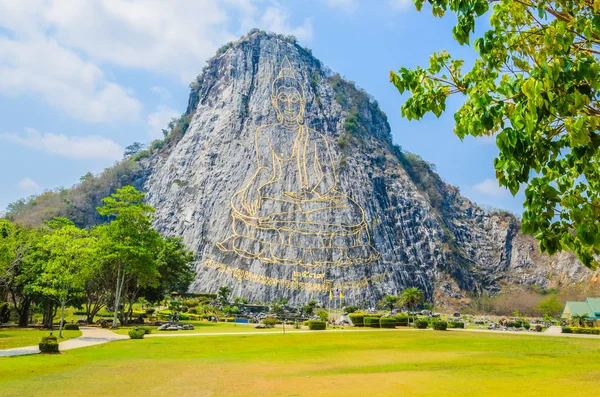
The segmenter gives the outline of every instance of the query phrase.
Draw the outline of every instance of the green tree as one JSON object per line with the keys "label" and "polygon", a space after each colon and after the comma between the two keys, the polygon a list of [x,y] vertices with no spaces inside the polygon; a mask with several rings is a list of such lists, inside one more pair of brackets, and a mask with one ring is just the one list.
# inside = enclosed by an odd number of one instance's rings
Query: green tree
{"label": "green tree", "polygon": [[113,328],[117,327],[118,310],[121,310],[121,320],[125,322],[125,314],[124,305],[121,306],[124,293],[124,287],[131,287],[139,291],[140,287],[158,284],[158,267],[157,254],[160,247],[161,237],[152,227],[152,214],[155,210],[150,206],[143,203],[144,193],[139,192],[133,186],[125,186],[112,195],[103,199],[103,206],[97,208],[100,215],[106,216],[112,219],[109,224],[99,226],[95,230],[99,239],[99,251],[103,261],[112,270],[114,291],[114,309]]}
{"label": "green tree", "polygon": [[172,292],[185,293],[194,279],[195,273],[193,266],[193,262],[195,258],[194,253],[188,250],[180,237],[167,237],[161,243],[157,259],[158,261],[158,272],[160,275],[157,285],[142,289],[140,295],[152,302],[157,302],[161,300],[163,296]]}
{"label": "green tree", "polygon": [[124,151],[124,158],[127,158],[136,154],[145,149],[145,145],[139,142],[134,142],[134,143],[126,147]]}
{"label": "green tree", "polygon": [[33,258],[38,247],[38,242],[42,233],[42,229],[34,229],[16,224],[4,219],[0,219],[0,290],[9,297],[18,316],[18,326],[23,327],[28,326],[30,309],[35,293],[29,288],[39,275],[40,269]]}
{"label": "green tree", "polygon": [[558,317],[562,313],[563,309],[563,305],[560,301],[556,295],[552,295],[538,303],[537,309],[545,318],[546,316],[553,317]]}
{"label": "green tree", "polygon": [[90,271],[89,264],[93,257],[93,252],[95,248],[95,241],[86,230],[80,229],[71,224],[62,226],[43,236],[40,242],[41,249],[47,252],[42,267],[43,271],[40,276],[32,286],[33,290],[53,299],[60,305],[61,317],[59,328],[59,337],[62,338],[62,334],[66,304],[71,300],[83,294],[83,288]]}
{"label": "green tree", "polygon": [[284,298],[280,299],[276,299],[270,303],[270,312],[278,316],[280,316],[284,313],[285,307],[286,303],[287,304],[288,300],[287,298]]}
{"label": "green tree", "polygon": [[381,307],[385,307],[392,311],[400,301],[400,297],[391,295],[385,295],[377,304]]}
{"label": "green tree", "polygon": [[[598,20],[600,2],[588,0],[429,0],[433,15],[440,17],[452,11],[458,19],[452,31],[453,38],[461,45],[469,45],[478,19],[484,16],[489,17],[489,29],[472,42],[478,56],[470,70],[463,72],[463,60],[453,58],[446,50],[430,56],[428,67],[404,68],[390,74],[390,80],[401,93],[409,92],[410,96],[402,106],[402,115],[409,119],[420,119],[429,111],[439,117],[445,110],[448,98],[458,94],[465,102],[455,114],[455,134],[461,139],[468,135],[479,137],[495,135],[499,153],[494,162],[498,182],[515,194],[526,185],[522,230],[539,240],[541,251],[552,254],[560,250],[573,251],[585,266],[595,269],[600,251],[600,150],[600,106],[599,102],[600,72],[600,24]],[[414,0],[417,9],[421,10],[424,0]]]}
{"label": "green tree", "polygon": [[316,300],[310,300],[304,307],[303,305],[302,312],[307,316],[312,316],[314,313],[314,309],[317,307],[318,303]]}
{"label": "green tree", "polygon": [[588,315],[588,313],[587,313],[579,315],[577,314],[575,314],[570,316],[572,323],[577,326],[584,327],[585,327]]}
{"label": "green tree", "polygon": [[[402,304],[412,308],[412,312],[416,312],[416,306],[419,304],[424,302],[424,295],[422,291],[417,288],[408,288],[404,290],[400,296],[400,301]],[[413,324],[414,322],[414,313],[413,315]]]}
{"label": "green tree", "polygon": [[229,305],[229,297],[231,293],[231,291],[230,287],[226,286],[221,286],[218,291],[217,295],[217,299],[218,303],[222,306],[226,306]]}

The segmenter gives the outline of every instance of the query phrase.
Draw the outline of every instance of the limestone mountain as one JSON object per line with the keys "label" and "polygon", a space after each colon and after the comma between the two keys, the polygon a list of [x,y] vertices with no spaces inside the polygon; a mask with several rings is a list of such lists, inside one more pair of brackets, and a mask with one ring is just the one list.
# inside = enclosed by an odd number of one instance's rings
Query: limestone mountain
{"label": "limestone mountain", "polygon": [[[118,176],[89,176],[70,191],[48,194],[47,200],[59,202],[59,210],[41,212],[25,201],[10,208],[9,216],[30,221],[55,214],[69,215],[88,225],[102,221],[89,213],[97,199],[86,191],[105,192],[130,182],[147,192],[147,202],[156,208],[155,226],[163,235],[182,236],[188,247],[198,253],[193,291],[214,293],[221,285],[230,285],[233,295],[261,301],[285,297],[296,303],[315,298],[325,304],[332,290],[344,295],[347,304],[377,301],[384,294],[396,294],[406,287],[417,286],[437,303],[485,292],[492,294],[513,286],[559,287],[565,283],[588,281],[597,276],[566,253],[550,257],[540,254],[532,237],[521,235],[518,221],[511,213],[488,213],[462,196],[457,189],[444,183],[428,163],[393,144],[388,120],[371,96],[325,68],[308,50],[298,45],[293,38],[255,31],[224,47],[207,63],[201,75],[193,82],[187,110],[165,140],[152,143],[151,148],[128,159],[116,167]],[[91,189],[93,183],[101,185],[102,189]]]}

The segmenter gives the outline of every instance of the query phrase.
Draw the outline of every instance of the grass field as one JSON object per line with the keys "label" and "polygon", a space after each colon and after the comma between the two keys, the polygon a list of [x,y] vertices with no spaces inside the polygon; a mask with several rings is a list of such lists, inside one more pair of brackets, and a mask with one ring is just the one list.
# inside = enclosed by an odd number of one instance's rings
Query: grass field
{"label": "grass field", "polygon": [[600,341],[593,340],[476,333],[399,330],[395,332],[321,332],[259,335],[239,335],[204,337],[150,338],[142,340],[126,340],[70,351],[58,356],[29,356],[0,359],[0,388],[2,396],[167,395],[190,396],[414,396],[517,395],[521,396],[548,395],[579,395],[583,392],[597,390],[600,373]]}
{"label": "grass field", "polygon": [[[0,328],[0,349],[6,349],[18,347],[22,347],[36,345],[38,344],[43,336],[49,335],[49,330],[27,329]],[[63,330],[63,339],[60,339],[59,342],[69,339],[81,336],[81,331],[69,331]],[[53,335],[58,336],[58,330],[54,330]]]}

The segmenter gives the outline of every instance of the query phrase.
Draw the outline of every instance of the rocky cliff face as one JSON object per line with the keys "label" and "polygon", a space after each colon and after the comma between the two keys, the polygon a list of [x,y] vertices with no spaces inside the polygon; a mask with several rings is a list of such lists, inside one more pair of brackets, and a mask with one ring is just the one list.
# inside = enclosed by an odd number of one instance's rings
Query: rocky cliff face
{"label": "rocky cliff face", "polygon": [[386,117],[372,98],[338,76],[327,73],[309,51],[284,38],[254,32],[212,59],[192,87],[187,116],[190,124],[182,138],[142,162],[150,174],[145,183],[148,203],[156,207],[155,225],[162,234],[182,236],[189,247],[197,252],[195,291],[214,292],[223,284],[232,287],[233,295],[263,301],[287,296],[293,303],[314,299],[326,303],[331,288],[340,290],[348,303],[376,302],[383,294],[396,294],[406,287],[417,286],[435,301],[463,297],[467,291],[495,293],[506,285],[535,284],[545,288],[564,282],[587,280],[594,275],[566,253],[552,258],[540,255],[532,238],[520,234],[517,220],[509,214],[488,214],[459,194],[458,190],[443,183],[427,163],[394,147]]}

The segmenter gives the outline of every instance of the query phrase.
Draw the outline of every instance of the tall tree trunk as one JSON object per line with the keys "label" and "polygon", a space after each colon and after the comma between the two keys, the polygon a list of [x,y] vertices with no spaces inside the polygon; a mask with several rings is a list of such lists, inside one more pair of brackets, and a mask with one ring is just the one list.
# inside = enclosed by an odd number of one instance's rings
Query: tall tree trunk
{"label": "tall tree trunk", "polygon": [[48,301],[45,306],[44,310],[43,321],[43,327],[51,330],[53,325],[53,319],[54,315],[53,307],[54,305],[52,301]]}
{"label": "tall tree trunk", "polygon": [[118,270],[116,287],[115,300],[114,314],[112,328],[117,328],[117,321],[121,295],[123,285],[125,276],[124,274],[124,270],[121,269],[121,265],[119,265]]}
{"label": "tall tree trunk", "polygon": [[29,315],[30,305],[31,303],[30,299],[26,298],[23,302],[21,306],[21,310],[19,312],[19,321],[18,323],[19,327],[27,327],[28,325]]}
{"label": "tall tree trunk", "polygon": [[64,317],[66,301],[62,300],[64,301],[61,301],[61,318],[59,326],[59,338],[62,338],[62,331],[64,327]]}

